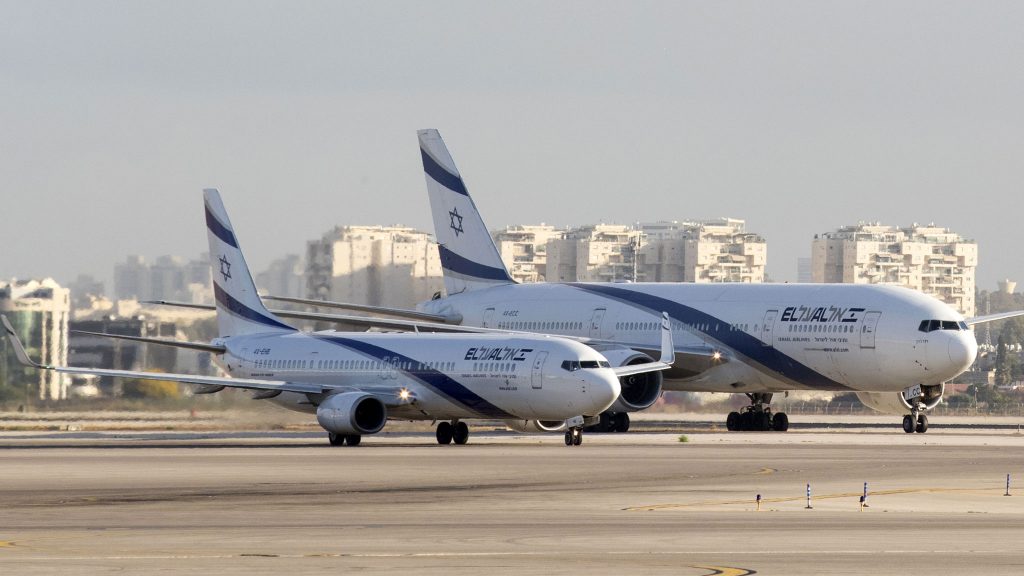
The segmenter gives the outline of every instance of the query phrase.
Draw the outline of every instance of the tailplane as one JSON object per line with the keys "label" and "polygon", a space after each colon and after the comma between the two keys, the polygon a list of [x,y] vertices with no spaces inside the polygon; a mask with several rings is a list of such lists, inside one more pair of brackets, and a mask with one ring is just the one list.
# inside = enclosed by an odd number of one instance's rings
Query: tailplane
{"label": "tailplane", "polygon": [[514,283],[506,268],[494,243],[438,131],[434,129],[418,130],[421,154],[434,222],[435,233],[438,243],[446,290],[449,295],[505,284]]}
{"label": "tailplane", "polygon": [[265,308],[258,294],[218,191],[214,189],[205,189],[204,193],[205,213],[208,235],[219,333],[222,337],[256,333],[294,331],[292,327],[285,324]]}

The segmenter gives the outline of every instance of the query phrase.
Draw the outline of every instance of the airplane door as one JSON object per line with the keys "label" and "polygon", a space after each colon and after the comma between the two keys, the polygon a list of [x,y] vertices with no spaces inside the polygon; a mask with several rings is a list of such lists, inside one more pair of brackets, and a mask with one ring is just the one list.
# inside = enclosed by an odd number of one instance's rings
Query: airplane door
{"label": "airplane door", "polygon": [[773,346],[774,341],[774,337],[773,333],[775,320],[778,312],[777,310],[770,310],[766,312],[762,328],[761,340],[763,345],[768,347]]}
{"label": "airplane door", "polygon": [[593,312],[590,324],[589,335],[592,338],[599,338],[601,335],[601,328],[606,311],[606,308],[596,308]]}
{"label": "airplane door", "polygon": [[493,319],[495,311],[495,308],[492,307],[485,309],[483,316],[483,323],[482,327],[487,328],[493,328]]}
{"label": "airplane door", "polygon": [[875,342],[877,325],[881,313],[877,311],[872,311],[866,313],[861,326],[860,343],[862,348],[867,348],[871,349],[875,348]]}
{"label": "airplane door", "polygon": [[538,353],[534,360],[533,365],[531,378],[532,388],[535,389],[541,389],[543,384],[543,370],[544,364],[549,352],[543,351]]}

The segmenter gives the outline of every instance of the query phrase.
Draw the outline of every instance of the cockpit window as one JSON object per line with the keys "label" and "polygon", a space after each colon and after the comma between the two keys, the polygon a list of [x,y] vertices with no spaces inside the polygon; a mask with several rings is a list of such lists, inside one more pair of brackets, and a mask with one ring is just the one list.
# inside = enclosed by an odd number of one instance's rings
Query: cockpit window
{"label": "cockpit window", "polygon": [[940,320],[933,319],[929,320],[922,320],[919,326],[919,331],[924,332],[930,332],[938,330],[960,331],[969,329],[966,323],[962,321]]}
{"label": "cockpit window", "polygon": [[610,368],[610,363],[605,360],[593,360],[573,361],[567,360],[562,362],[561,366],[563,369],[571,372],[583,369]]}

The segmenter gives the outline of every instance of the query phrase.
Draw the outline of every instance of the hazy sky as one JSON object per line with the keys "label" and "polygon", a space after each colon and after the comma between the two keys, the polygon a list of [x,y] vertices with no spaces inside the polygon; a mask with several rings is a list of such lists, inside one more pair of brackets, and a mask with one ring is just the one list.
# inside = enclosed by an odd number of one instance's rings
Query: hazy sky
{"label": "hazy sky", "polygon": [[1004,275],[1024,281],[1022,186],[1024,167],[1024,4],[1017,2],[476,2],[0,2],[0,278],[52,276],[65,283],[84,271],[109,280],[113,264],[129,254],[196,256],[207,248],[200,189],[219,187],[255,271],[338,224],[402,224],[432,229],[415,131],[429,126],[441,130],[490,228],[516,223],[570,224],[736,216],[769,241],[769,275],[778,280],[795,280],[797,256],[809,256],[812,235],[863,220],[902,224],[936,222],[979,242],[978,286],[989,289]]}

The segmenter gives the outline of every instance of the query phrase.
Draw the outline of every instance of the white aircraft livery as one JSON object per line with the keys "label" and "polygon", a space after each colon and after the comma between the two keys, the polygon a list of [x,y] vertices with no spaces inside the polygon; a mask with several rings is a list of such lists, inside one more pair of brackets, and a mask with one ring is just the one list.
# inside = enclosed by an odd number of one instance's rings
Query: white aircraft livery
{"label": "white aircraft livery", "polygon": [[745,393],[751,406],[727,416],[728,430],[787,430],[788,416],[770,409],[772,394],[793,390],[852,391],[867,405],[881,411],[903,415],[905,432],[926,432],[929,423],[924,413],[942,399],[944,383],[966,370],[975,359],[977,345],[970,324],[1004,318],[1019,312],[965,320],[958,312],[933,297],[901,287],[872,285],[633,283],[515,283],[509,275],[464,182],[437,130],[420,130],[419,143],[445,281],[446,295],[420,305],[417,310],[460,325],[567,335],[586,339],[615,366],[649,362],[658,345],[652,336],[662,310],[669,314],[674,335],[676,362],[662,379],[639,374],[622,380],[622,396],[616,407],[601,416],[604,429],[628,430],[628,412],[648,408],[665,390]]}
{"label": "white aircraft livery", "polygon": [[583,425],[610,407],[619,397],[619,377],[628,377],[635,372],[649,374],[668,368],[673,359],[671,336],[667,320],[658,324],[662,340],[663,362],[651,362],[637,370],[613,369],[603,354],[571,338],[534,335],[462,333],[454,334],[298,332],[265,308],[259,297],[217,190],[205,190],[205,212],[210,248],[219,336],[209,344],[138,337],[127,338],[212,352],[231,378],[90,368],[45,366],[32,362],[5,316],[2,324],[22,364],[65,373],[164,380],[203,385],[202,393],[217,392],[226,387],[253,389],[258,399],[268,399],[290,409],[313,413],[333,444],[358,445],[363,435],[379,432],[388,419],[441,421],[436,430],[437,442],[464,444],[470,433],[464,419],[499,419],[520,430],[565,431],[566,444],[579,445]]}

